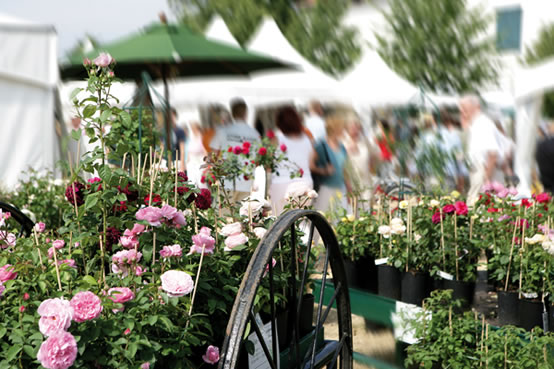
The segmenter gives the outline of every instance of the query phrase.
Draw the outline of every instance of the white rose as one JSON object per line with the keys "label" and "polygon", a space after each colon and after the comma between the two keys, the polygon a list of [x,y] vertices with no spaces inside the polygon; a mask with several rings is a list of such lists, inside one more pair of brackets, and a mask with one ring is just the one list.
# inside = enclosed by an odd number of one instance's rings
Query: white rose
{"label": "white rose", "polygon": [[402,201],[400,201],[399,206],[400,209],[406,209],[408,206],[408,201],[404,200]]}
{"label": "white rose", "polygon": [[383,226],[379,226],[378,231],[379,234],[383,235],[383,237],[388,238],[391,232],[391,227],[387,225],[381,225]]}
{"label": "white rose", "polygon": [[289,199],[290,198],[299,198],[307,195],[313,189],[304,182],[292,182],[287,188],[287,190],[285,194],[285,198]]}
{"label": "white rose", "polygon": [[220,234],[227,237],[232,235],[237,234],[242,232],[242,226],[240,222],[236,222],[234,223],[228,224],[223,227],[220,231]]}
{"label": "white rose", "polygon": [[440,202],[438,200],[432,199],[434,200],[431,200],[429,204],[431,205],[429,206],[436,207],[440,206]]}
{"label": "white rose", "polygon": [[532,238],[526,237],[525,239],[526,243],[530,244],[534,244],[539,243],[544,241],[544,235],[540,234],[535,234]]}
{"label": "white rose", "polygon": [[262,227],[257,227],[253,229],[254,234],[255,234],[258,239],[262,239],[265,234],[266,234],[267,231],[268,230]]}
{"label": "white rose", "polygon": [[391,225],[392,227],[397,226],[402,226],[404,223],[402,219],[400,218],[392,218],[391,221]]}
{"label": "white rose", "polygon": [[318,197],[318,193],[314,190],[310,190],[307,194],[308,198],[313,199],[317,198]]}

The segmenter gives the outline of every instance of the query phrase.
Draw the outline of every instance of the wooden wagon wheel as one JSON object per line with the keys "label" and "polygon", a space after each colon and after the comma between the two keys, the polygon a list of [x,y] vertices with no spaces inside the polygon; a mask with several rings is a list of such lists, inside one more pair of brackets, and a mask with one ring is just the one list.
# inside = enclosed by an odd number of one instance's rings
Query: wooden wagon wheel
{"label": "wooden wagon wheel", "polygon": [[21,228],[20,227],[19,238],[25,233],[26,237],[30,235],[32,231],[34,226],[34,222],[26,215],[17,208],[9,204],[0,201],[0,209],[6,212],[10,212],[11,216],[11,219],[15,220],[16,222],[20,224]]}
{"label": "wooden wagon wheel", "polygon": [[[244,353],[245,329],[249,325],[259,341],[271,369],[277,369],[277,355],[272,358],[270,351],[271,346],[273,352],[279,352],[276,331],[276,315],[274,279],[273,255],[279,248],[280,242],[290,241],[292,245],[289,258],[284,265],[289,268],[290,276],[288,283],[287,301],[289,307],[288,325],[291,330],[288,343],[290,357],[288,369],[320,368],[325,366],[331,368],[352,369],[352,327],[349,295],[343,263],[338,243],[332,228],[320,213],[310,210],[292,210],[279,217],[263,238],[252,256],[234,303],[223,344],[218,369],[232,369],[239,368],[239,353]],[[324,244],[323,254],[318,257],[317,264],[322,265],[321,276],[322,287],[320,289],[314,329],[311,340],[306,352],[301,355],[299,328],[299,314],[301,307],[301,298],[306,291],[314,228],[318,231]],[[256,295],[263,278],[268,278],[269,290],[269,300],[271,315],[271,345],[264,340],[261,329],[255,318],[253,308]],[[319,335],[332,307],[336,307],[338,332],[336,340],[318,342]],[[305,244],[297,242],[297,226],[309,229],[308,238]],[[330,263],[334,291],[331,297],[325,296],[326,284]],[[324,311],[322,301],[327,303]]]}

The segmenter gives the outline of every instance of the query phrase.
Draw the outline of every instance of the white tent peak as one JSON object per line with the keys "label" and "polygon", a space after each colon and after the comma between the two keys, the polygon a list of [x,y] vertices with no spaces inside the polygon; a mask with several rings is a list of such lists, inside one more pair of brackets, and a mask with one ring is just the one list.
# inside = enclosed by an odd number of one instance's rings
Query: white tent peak
{"label": "white tent peak", "polygon": [[341,81],[341,85],[345,88],[353,99],[362,99],[373,104],[388,103],[394,104],[405,103],[419,91],[418,88],[394,72],[386,63],[375,50],[369,48],[365,48],[362,57],[349,72],[345,75]]}
{"label": "white tent peak", "polygon": [[233,46],[240,47],[240,45],[231,33],[222,17],[220,15],[216,15],[211,19],[210,23],[206,29],[205,36],[210,39],[232,45]]}
{"label": "white tent peak", "polygon": [[324,76],[329,79],[333,79],[313,65],[300,54],[289,42],[283,34],[273,18],[265,16],[254,34],[248,44],[248,51],[269,55],[274,58],[300,67],[305,72],[311,75],[315,75]]}
{"label": "white tent peak", "polygon": [[4,28],[13,28],[15,29],[20,28],[35,29],[37,28],[42,29],[45,31],[50,31],[55,32],[55,29],[53,25],[44,24],[38,23],[28,20],[3,13],[0,13],[0,25]]}

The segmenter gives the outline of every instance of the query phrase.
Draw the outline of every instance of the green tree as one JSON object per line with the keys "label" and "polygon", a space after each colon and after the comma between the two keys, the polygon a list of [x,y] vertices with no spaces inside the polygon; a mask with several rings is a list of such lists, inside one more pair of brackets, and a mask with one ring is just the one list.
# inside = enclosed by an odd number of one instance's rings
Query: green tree
{"label": "green tree", "polygon": [[395,71],[413,83],[435,92],[466,92],[476,90],[488,84],[497,82],[498,75],[494,40],[485,35],[491,18],[484,13],[482,8],[468,8],[466,0],[390,0],[390,10],[384,14],[388,25],[382,33],[376,34],[378,52]]}
{"label": "green tree", "polygon": [[[553,24],[545,25],[541,30],[538,38],[532,46],[526,48],[524,60],[528,65],[533,65],[541,62],[553,56],[554,56],[554,22]],[[544,94],[543,101],[543,114],[550,118],[554,118],[554,92],[549,92]]]}
{"label": "green tree", "polygon": [[243,46],[248,42],[265,14],[273,17],[286,38],[304,57],[327,73],[334,75],[340,74],[350,67],[360,54],[360,46],[355,42],[356,31],[348,27],[344,27],[340,24],[342,17],[348,6],[348,2],[341,0],[318,0],[314,6],[299,6],[297,1],[291,0],[274,0],[270,1],[252,0],[169,0],[170,5],[183,22],[198,32],[202,32],[212,17],[217,13],[223,18],[236,40]]}

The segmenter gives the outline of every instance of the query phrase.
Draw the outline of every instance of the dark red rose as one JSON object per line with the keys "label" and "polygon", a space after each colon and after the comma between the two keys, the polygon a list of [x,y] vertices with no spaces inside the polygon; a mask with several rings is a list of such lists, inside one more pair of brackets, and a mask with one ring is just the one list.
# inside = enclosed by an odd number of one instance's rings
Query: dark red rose
{"label": "dark red rose", "polygon": [[258,154],[264,156],[262,155],[266,155],[267,151],[268,150],[264,147],[260,147],[258,151]]}
{"label": "dark red rose", "polygon": [[456,210],[455,206],[451,204],[446,204],[448,205],[444,205],[442,211],[443,209],[443,213],[448,214],[450,214],[456,211]]}
{"label": "dark red rose", "polygon": [[[77,181],[76,181],[72,184],[68,185],[65,192],[65,196],[66,198],[72,205],[76,203],[78,207],[79,206],[83,204],[84,204],[84,198],[83,191],[85,188],[84,184],[81,183]],[[75,192],[75,196],[74,198],[74,194]]]}
{"label": "dark red rose", "polygon": [[126,196],[128,201],[133,202],[137,200],[138,198],[138,191],[134,190],[132,190],[129,188],[130,184],[128,183],[124,188],[120,188],[122,187],[118,185],[117,188],[120,193],[124,193]]}
{"label": "dark red rose", "polygon": [[212,200],[212,198],[210,190],[206,189],[201,189],[201,191],[199,195],[198,193],[195,199],[195,204],[197,208],[203,210],[207,209],[211,206]]}
{"label": "dark red rose", "polygon": [[241,154],[242,150],[243,149],[239,146],[235,146],[233,150],[234,154],[238,155]]}
{"label": "dark red rose", "polygon": [[537,195],[535,195],[533,196],[536,201],[536,202],[541,203],[545,203],[549,202],[551,198],[549,194],[545,192],[542,193]]}
{"label": "dark red rose", "polygon": [[457,215],[467,215],[468,213],[468,208],[465,202],[461,201],[457,201],[454,205],[456,212]]}
{"label": "dark red rose", "polygon": [[107,227],[106,230],[106,241],[105,250],[106,252],[110,252],[112,251],[112,247],[113,245],[118,243],[120,239],[121,235],[121,233],[117,228],[113,227]]}
{"label": "dark red rose", "polygon": [[272,130],[268,130],[267,135],[268,138],[271,139],[275,138],[275,134]]}
{"label": "dark red rose", "polygon": [[[441,221],[441,213],[437,211],[437,212],[434,213],[432,217],[432,222],[435,224],[439,224]],[[443,220],[444,218],[444,213],[442,216]]]}
{"label": "dark red rose", "polygon": [[[153,194],[152,198],[151,205],[156,205],[161,204],[162,200],[161,196],[158,194]],[[149,194],[145,196],[144,201],[145,205],[149,205],[150,201],[150,196]]]}
{"label": "dark red rose", "polygon": [[114,212],[124,212],[128,210],[128,208],[125,201],[120,201],[119,205],[117,204],[115,204],[113,208]]}
{"label": "dark red rose", "polygon": [[184,182],[188,181],[188,177],[186,172],[180,171],[177,173],[179,180],[179,181]]}

